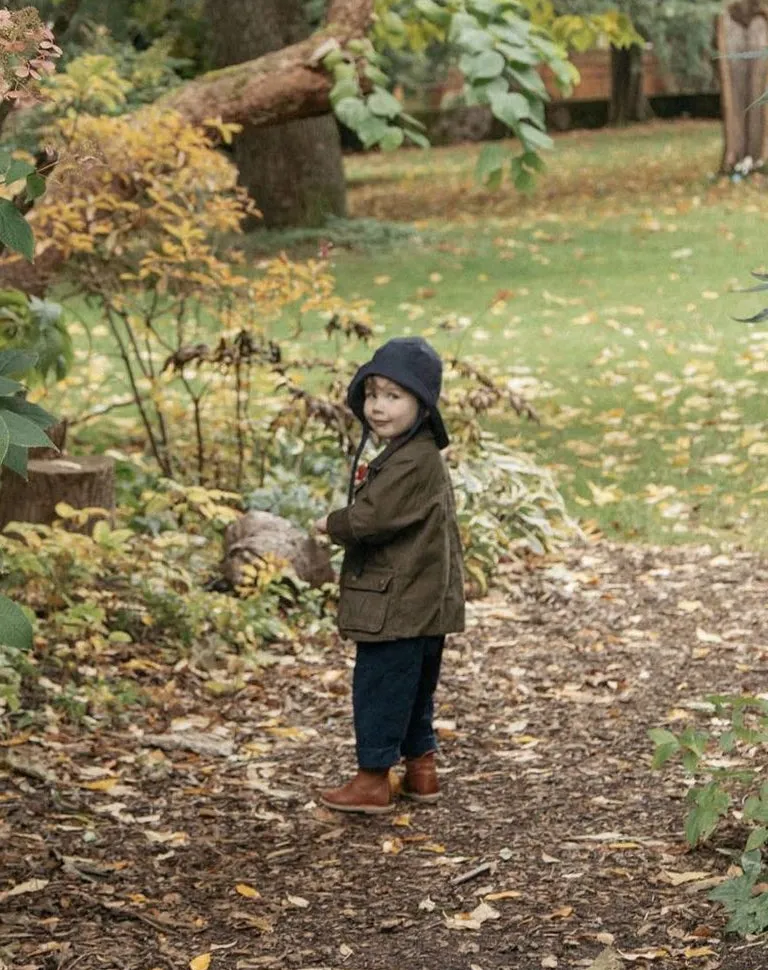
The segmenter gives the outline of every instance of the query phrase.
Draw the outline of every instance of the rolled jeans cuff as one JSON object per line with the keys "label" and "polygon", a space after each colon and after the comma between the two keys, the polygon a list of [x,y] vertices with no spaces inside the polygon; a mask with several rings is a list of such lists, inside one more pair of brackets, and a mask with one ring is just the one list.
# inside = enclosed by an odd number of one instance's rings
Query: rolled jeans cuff
{"label": "rolled jeans cuff", "polygon": [[410,742],[407,738],[402,747],[402,756],[409,760],[418,758],[428,753],[433,752],[437,753],[439,749],[436,737],[434,735],[427,737],[420,741]]}
{"label": "rolled jeans cuff", "polygon": [[357,746],[357,754],[358,766],[364,770],[387,770],[400,761],[400,753],[396,746],[391,746],[380,748],[365,746]]}

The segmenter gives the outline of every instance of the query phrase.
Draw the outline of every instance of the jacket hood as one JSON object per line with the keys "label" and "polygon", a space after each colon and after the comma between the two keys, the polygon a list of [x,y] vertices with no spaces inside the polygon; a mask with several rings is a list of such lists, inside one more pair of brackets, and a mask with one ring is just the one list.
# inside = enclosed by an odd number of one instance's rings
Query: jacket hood
{"label": "jacket hood", "polygon": [[348,387],[347,404],[363,425],[367,424],[364,413],[365,389],[365,379],[370,376],[378,376],[390,379],[414,394],[427,411],[427,422],[433,432],[438,448],[443,449],[449,444],[449,437],[438,406],[442,382],[442,363],[438,354],[427,341],[419,337],[403,337],[392,339],[377,350],[371,360],[359,368]]}

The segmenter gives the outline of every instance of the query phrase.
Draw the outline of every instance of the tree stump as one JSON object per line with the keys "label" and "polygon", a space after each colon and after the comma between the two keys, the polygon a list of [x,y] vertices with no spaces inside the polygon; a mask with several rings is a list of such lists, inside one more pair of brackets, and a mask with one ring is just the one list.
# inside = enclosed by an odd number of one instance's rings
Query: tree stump
{"label": "tree stump", "polygon": [[[4,468],[0,480],[0,528],[4,528],[10,521],[50,524],[58,517],[55,510],[57,503],[64,502],[77,509],[92,508],[115,509],[115,476],[113,459],[103,456],[90,456],[78,457],[65,456],[51,459],[33,459],[28,462],[28,481]],[[99,517],[91,517],[84,526],[70,524],[74,531],[91,532]]]}
{"label": "tree stump", "polygon": [[755,103],[768,89],[768,61],[763,57],[733,59],[730,55],[751,53],[756,55],[768,49],[768,6],[760,0],[740,0],[728,4],[723,14],[718,18],[717,29],[723,122],[724,126],[724,151],[720,170],[729,173],[738,167],[746,170],[762,166],[768,158],[768,105]]}

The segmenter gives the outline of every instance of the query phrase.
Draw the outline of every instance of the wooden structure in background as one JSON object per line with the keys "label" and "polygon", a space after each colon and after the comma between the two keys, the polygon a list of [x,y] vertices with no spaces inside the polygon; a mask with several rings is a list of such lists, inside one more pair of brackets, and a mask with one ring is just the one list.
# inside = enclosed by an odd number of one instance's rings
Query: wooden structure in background
{"label": "wooden structure in background", "polygon": [[717,37],[721,83],[721,94],[724,129],[724,149],[721,168],[725,172],[730,172],[738,166],[760,167],[768,158],[768,104],[755,104],[768,89],[768,59],[761,57],[735,59],[728,55],[754,53],[768,54],[768,5],[760,0],[740,0],[727,4],[723,14],[718,18]]}

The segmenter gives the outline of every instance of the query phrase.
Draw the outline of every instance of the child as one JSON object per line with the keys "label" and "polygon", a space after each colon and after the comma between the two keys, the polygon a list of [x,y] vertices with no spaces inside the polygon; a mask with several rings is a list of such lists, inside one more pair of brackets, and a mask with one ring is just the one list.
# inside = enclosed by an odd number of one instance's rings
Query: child
{"label": "child", "polygon": [[[419,802],[435,802],[440,795],[435,763],[436,741],[432,725],[433,697],[438,680],[445,635],[464,629],[464,598],[460,540],[450,479],[440,453],[449,440],[438,406],[443,365],[432,347],[421,338],[397,338],[385,343],[356,374],[348,389],[347,403],[363,424],[363,438],[353,465],[347,506],[318,521],[315,526],[345,548],[340,584],[338,623],[341,635],[358,642],[353,684],[353,707],[359,772],[349,784],[322,794],[321,803],[335,810],[380,815],[393,809],[388,770],[404,756],[406,769],[401,793]],[[386,448],[371,461],[363,483],[355,485],[358,459],[371,431]]]}

